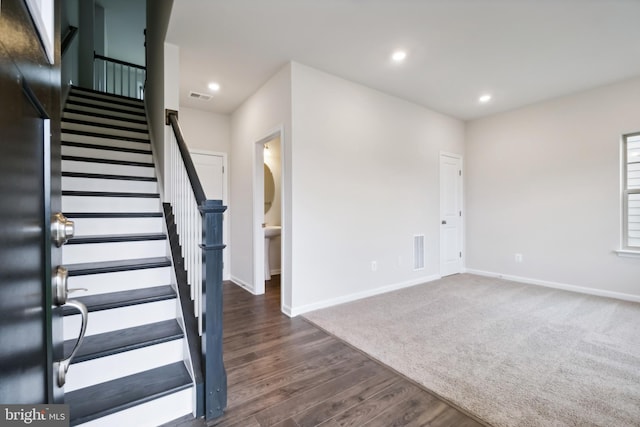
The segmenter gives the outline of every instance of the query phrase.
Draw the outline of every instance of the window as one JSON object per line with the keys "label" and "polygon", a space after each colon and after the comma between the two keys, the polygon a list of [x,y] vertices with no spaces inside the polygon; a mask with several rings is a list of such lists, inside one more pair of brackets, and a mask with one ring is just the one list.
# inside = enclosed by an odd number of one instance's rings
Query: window
{"label": "window", "polygon": [[623,249],[635,251],[640,251],[640,133],[623,136],[623,175],[622,177],[623,189]]}

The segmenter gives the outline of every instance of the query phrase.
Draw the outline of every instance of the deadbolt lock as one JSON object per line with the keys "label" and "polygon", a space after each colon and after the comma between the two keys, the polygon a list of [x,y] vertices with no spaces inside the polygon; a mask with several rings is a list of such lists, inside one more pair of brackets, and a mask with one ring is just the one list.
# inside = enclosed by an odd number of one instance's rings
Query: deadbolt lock
{"label": "deadbolt lock", "polygon": [[53,215],[51,222],[51,229],[52,239],[58,248],[60,247],[73,237],[74,233],[74,222],[69,220],[61,213],[57,213]]}

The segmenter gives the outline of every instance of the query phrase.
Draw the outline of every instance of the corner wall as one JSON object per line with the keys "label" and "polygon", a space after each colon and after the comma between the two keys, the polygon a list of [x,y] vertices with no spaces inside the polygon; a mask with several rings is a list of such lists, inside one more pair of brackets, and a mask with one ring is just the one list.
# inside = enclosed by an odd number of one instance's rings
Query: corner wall
{"label": "corner wall", "polygon": [[[527,281],[612,296],[636,296],[640,301],[640,259],[621,258],[612,252],[620,247],[621,223],[620,180],[620,138],[622,134],[640,131],[640,77],[624,82],[537,104],[517,110],[469,122],[466,133],[466,149],[467,267],[473,272],[506,276]],[[515,253],[523,254],[523,263],[515,263]]]}
{"label": "corner wall", "polygon": [[[390,290],[417,284],[439,277],[439,234],[440,230],[439,193],[439,160],[440,150],[464,155],[464,122],[417,105],[294,62],[292,69],[293,128],[292,157],[292,270],[293,290],[292,313],[296,314]],[[422,270],[413,271],[413,237],[417,234],[425,234],[426,267]],[[372,271],[372,261],[377,262],[377,271]]]}
{"label": "corner wall", "polygon": [[[172,8],[173,0],[147,0],[146,13],[147,18],[146,39],[146,58],[147,74],[145,88],[145,103],[150,124],[150,132],[153,144],[152,148],[154,153],[156,163],[161,169],[164,164],[164,126],[165,120],[164,116],[165,80],[164,66],[165,62],[164,53],[164,42]],[[158,170],[158,182],[163,183],[163,170]]]}
{"label": "corner wall", "polygon": [[[242,285],[252,292],[256,291],[254,284],[253,248],[254,212],[253,202],[256,190],[253,183],[254,167],[255,143],[280,127],[283,128],[284,168],[290,168],[292,136],[291,119],[291,65],[287,64],[239,107],[231,116],[230,188],[230,197],[229,216],[231,224],[230,248],[231,266],[231,277],[234,282]],[[283,242],[290,242],[291,218],[290,198],[291,184],[284,183],[285,200],[289,201],[283,212]],[[282,279],[283,307],[290,307],[292,296],[292,285],[290,269],[282,271]],[[284,258],[291,259],[290,243],[283,243],[289,249]]]}

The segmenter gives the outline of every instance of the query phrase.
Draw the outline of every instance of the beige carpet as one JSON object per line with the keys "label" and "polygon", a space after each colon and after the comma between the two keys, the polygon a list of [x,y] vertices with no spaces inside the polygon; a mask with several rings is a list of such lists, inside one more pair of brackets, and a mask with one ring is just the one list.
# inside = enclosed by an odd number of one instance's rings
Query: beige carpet
{"label": "beige carpet", "polygon": [[310,313],[304,317],[481,419],[495,426],[640,426],[640,304],[626,302],[465,274]]}

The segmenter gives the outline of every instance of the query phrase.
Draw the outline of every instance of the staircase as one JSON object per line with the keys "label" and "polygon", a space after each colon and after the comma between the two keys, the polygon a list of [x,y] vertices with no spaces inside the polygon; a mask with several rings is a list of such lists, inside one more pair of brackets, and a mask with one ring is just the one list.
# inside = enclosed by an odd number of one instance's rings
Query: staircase
{"label": "staircase", "polygon": [[[143,104],[138,100],[72,87],[63,115],[62,124],[62,213],[75,223],[75,235],[62,249],[63,264],[69,271],[69,288],[87,288],[86,292],[75,291],[70,297],[84,303],[90,312],[86,337],[70,367],[65,388],[65,403],[70,405],[71,425],[112,426],[119,425],[154,426],[192,413],[192,378],[184,364],[186,343],[178,318],[179,311],[168,247]],[[80,316],[74,311],[63,311],[65,354],[69,354],[76,340],[80,326]]]}

